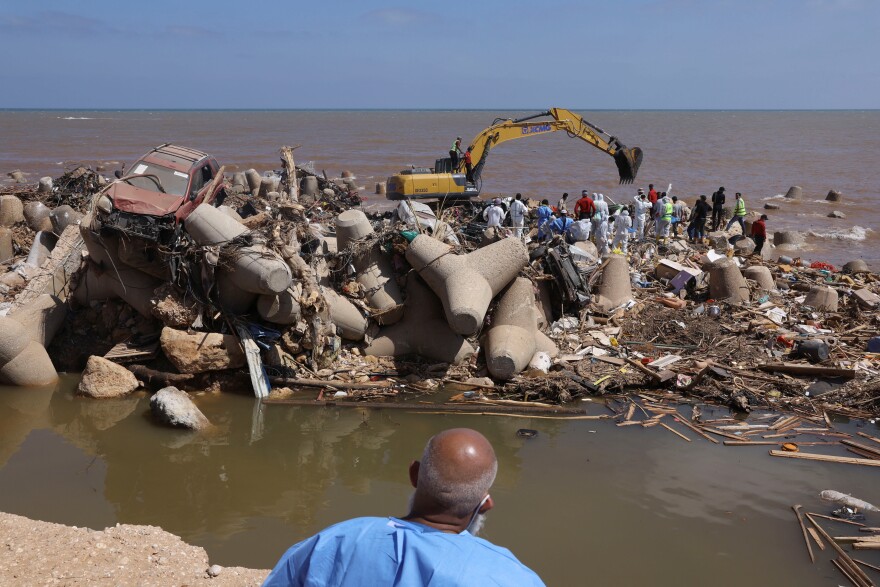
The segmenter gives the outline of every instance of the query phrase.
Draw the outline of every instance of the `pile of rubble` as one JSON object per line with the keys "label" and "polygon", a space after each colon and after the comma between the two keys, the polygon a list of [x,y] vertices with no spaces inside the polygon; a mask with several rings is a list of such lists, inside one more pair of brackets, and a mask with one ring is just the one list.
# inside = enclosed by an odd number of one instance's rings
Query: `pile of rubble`
{"label": "pile of rubble", "polygon": [[502,406],[510,410],[545,409],[587,395],[626,393],[657,387],[746,410],[754,406],[795,407],[820,414],[824,409],[862,417],[880,412],[880,390],[878,277],[857,260],[843,268],[802,266],[784,234],[760,256],[751,255],[755,243],[741,236],[713,232],[703,244],[683,241],[632,243],[628,251],[599,258],[592,242],[524,242],[501,229],[485,229],[471,206],[433,210],[416,202],[403,202],[390,212],[365,214],[351,173],[332,180],[293,164],[291,149],[282,149],[282,171],[261,176],[253,170],[224,177],[220,198],[196,208],[181,222],[171,245],[158,246],[104,225],[95,205],[108,181],[95,172],[80,169],[39,187],[11,188],[0,199],[0,297],[0,381],[20,385],[41,385],[55,380],[55,369],[86,371],[79,391],[95,398],[126,394],[142,387],[190,390],[247,390],[265,399],[308,402],[382,399],[435,392],[459,405]]}

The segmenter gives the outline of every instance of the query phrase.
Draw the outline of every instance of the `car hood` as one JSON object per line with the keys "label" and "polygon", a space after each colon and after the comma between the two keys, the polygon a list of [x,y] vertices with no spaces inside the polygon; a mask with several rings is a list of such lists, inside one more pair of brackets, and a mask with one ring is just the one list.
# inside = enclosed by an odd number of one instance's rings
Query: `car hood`
{"label": "car hood", "polygon": [[164,216],[175,212],[184,203],[184,197],[172,194],[157,192],[133,186],[127,183],[118,181],[111,186],[107,193],[113,202],[114,208],[128,213],[158,216]]}

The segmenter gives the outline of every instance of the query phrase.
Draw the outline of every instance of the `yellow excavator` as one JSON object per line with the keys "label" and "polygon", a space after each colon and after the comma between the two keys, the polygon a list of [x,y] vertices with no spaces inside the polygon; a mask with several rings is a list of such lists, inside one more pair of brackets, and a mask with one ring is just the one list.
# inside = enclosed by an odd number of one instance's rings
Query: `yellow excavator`
{"label": "yellow excavator", "polygon": [[451,199],[472,198],[479,195],[481,188],[480,177],[491,149],[496,145],[509,140],[531,137],[557,131],[565,131],[570,137],[580,139],[612,156],[617,166],[621,183],[633,183],[644,156],[640,147],[628,148],[617,139],[569,110],[552,108],[544,112],[517,119],[497,119],[487,128],[478,134],[470,144],[472,159],[475,163],[469,176],[462,170],[463,162],[454,169],[450,157],[436,160],[434,169],[426,167],[406,169],[386,180],[386,197],[391,200],[414,199]]}

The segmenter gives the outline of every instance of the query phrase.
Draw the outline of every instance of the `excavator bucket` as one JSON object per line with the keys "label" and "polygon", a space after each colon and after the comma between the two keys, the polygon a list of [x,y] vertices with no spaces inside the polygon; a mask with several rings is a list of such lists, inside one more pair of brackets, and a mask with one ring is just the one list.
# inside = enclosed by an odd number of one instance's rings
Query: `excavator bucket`
{"label": "excavator bucket", "polygon": [[620,184],[631,184],[635,179],[643,158],[643,152],[639,147],[627,148],[622,146],[614,154],[615,162],[618,168],[620,180]]}

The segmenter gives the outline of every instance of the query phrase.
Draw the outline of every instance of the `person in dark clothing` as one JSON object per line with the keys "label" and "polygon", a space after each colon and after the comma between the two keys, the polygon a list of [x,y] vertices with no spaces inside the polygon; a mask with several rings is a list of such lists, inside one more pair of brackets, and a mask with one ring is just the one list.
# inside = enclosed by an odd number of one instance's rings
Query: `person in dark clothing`
{"label": "person in dark clothing", "polygon": [[751,232],[751,236],[756,245],[753,254],[760,255],[765,242],[766,242],[766,226],[765,222],[768,218],[767,214],[762,214],[759,220],[755,221],[752,226]]}
{"label": "person in dark clothing", "polygon": [[710,211],[710,207],[708,203],[705,195],[701,195],[694,207],[691,216],[691,220],[688,227],[688,234],[691,243],[696,240],[704,238],[705,226],[708,215]]}
{"label": "person in dark clothing", "polygon": [[460,156],[463,155],[461,148],[461,137],[457,137],[449,151],[451,162],[453,172],[458,171],[459,165]]}
{"label": "person in dark clothing", "polygon": [[726,198],[724,191],[725,189],[722,185],[712,196],[712,230],[716,231],[719,229],[722,219],[723,208]]}

